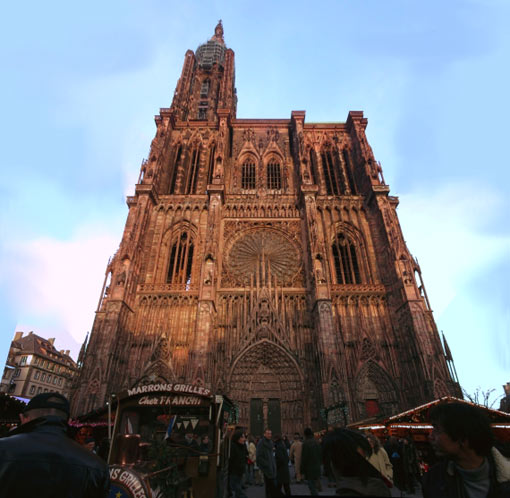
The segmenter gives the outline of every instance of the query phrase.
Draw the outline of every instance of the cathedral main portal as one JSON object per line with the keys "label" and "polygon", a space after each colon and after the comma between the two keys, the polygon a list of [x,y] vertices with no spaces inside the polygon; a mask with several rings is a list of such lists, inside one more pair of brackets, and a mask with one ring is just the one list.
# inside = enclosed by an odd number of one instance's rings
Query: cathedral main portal
{"label": "cathedral main portal", "polygon": [[280,346],[268,340],[262,340],[251,346],[241,353],[235,361],[231,370],[229,396],[239,405],[239,424],[248,428],[249,432],[259,437],[267,426],[275,433],[291,434],[297,431],[302,432],[304,423],[304,412],[306,402],[303,395],[303,379],[298,365],[290,353]]}

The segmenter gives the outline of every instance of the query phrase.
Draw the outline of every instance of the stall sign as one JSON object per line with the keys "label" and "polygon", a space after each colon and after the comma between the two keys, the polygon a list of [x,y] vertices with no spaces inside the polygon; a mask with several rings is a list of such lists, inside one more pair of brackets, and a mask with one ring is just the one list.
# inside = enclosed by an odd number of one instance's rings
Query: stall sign
{"label": "stall sign", "polygon": [[143,479],[135,472],[131,469],[115,465],[114,465],[109,468],[111,482],[109,498],[151,498],[151,493]]}
{"label": "stall sign", "polygon": [[139,406],[201,406],[206,402],[200,398],[195,396],[183,395],[147,395],[139,398],[137,402]]}
{"label": "stall sign", "polygon": [[210,396],[211,392],[210,390],[201,386],[197,386],[185,384],[175,384],[169,383],[165,384],[161,383],[162,384],[151,384],[140,386],[127,390],[127,395],[132,396],[142,394],[147,394],[159,392],[170,392],[184,394],[189,394],[203,396]]}

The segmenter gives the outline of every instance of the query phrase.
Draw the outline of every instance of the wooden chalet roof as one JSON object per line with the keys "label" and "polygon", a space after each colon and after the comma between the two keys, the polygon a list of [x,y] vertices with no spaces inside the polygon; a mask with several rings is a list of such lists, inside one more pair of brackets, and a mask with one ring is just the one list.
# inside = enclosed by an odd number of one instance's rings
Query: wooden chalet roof
{"label": "wooden chalet roof", "polygon": [[391,428],[400,428],[431,429],[430,420],[430,411],[434,406],[444,403],[461,403],[471,405],[483,410],[488,417],[493,428],[510,429],[510,413],[485,407],[465,400],[450,396],[446,396],[386,418],[374,418],[357,422],[348,426],[353,429],[370,430],[381,430]]}
{"label": "wooden chalet roof", "polygon": [[388,425],[400,423],[408,423],[425,424],[430,423],[430,409],[439,404],[450,403],[461,403],[471,405],[483,410],[489,418],[492,423],[510,423],[510,414],[497,410],[485,407],[465,400],[450,396],[443,397],[417,407],[389,417],[381,421],[381,424],[388,426]]}

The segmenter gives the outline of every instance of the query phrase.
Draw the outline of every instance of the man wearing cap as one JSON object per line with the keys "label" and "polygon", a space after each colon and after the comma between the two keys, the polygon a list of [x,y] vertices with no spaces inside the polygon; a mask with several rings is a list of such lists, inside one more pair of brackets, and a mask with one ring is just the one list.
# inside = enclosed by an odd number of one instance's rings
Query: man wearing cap
{"label": "man wearing cap", "polygon": [[69,438],[66,433],[69,414],[69,401],[59,393],[41,393],[33,398],[20,416],[21,424],[6,437],[0,440],[0,495],[12,498],[36,497],[41,498],[51,497],[96,498],[103,498],[108,496],[110,486],[108,467],[101,459]]}

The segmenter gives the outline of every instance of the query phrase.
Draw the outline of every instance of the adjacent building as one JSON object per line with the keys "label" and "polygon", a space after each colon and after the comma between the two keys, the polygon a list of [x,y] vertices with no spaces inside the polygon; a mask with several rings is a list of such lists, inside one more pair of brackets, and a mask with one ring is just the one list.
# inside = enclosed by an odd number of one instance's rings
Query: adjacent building
{"label": "adjacent building", "polygon": [[16,332],[10,348],[0,387],[1,392],[14,396],[26,398],[31,398],[37,394],[44,392],[58,392],[64,395],[69,396],[73,380],[77,370],[76,362],[69,356],[69,350],[57,350],[54,345],[55,338],[45,339],[31,332],[24,336],[23,332]]}
{"label": "adjacent building", "polygon": [[136,385],[179,382],[194,383],[227,395],[238,404],[240,423],[258,436],[267,425],[275,432],[294,433],[309,425],[315,428],[395,413],[445,395],[462,395],[452,373],[451,356],[445,355],[435,324],[418,263],[407,248],[397,215],[398,198],[392,195],[364,132],[368,122],[361,111],[350,111],[345,122],[306,123],[304,111],[292,111],[290,117],[279,119],[238,119],[234,53],[225,43],[220,22],[213,37],[194,52],[188,49],[170,109],[164,107],[156,117],[156,133],[147,159],[142,164],[134,195],[127,198],[129,212],[119,249],[109,263],[90,339],[78,361],[84,364],[73,391],[73,413],[82,414],[105,404],[111,394]]}

